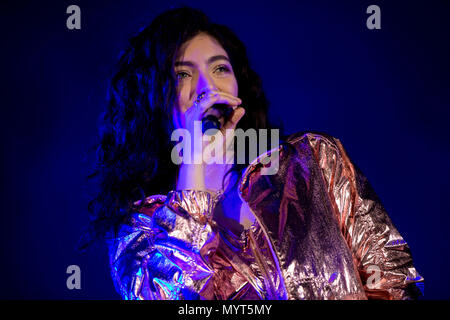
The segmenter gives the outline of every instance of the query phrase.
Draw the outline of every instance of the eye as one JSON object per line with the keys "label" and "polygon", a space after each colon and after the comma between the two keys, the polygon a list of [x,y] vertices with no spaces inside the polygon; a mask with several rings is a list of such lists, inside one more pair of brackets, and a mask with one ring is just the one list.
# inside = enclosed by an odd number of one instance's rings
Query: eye
{"label": "eye", "polygon": [[229,73],[231,71],[229,67],[225,65],[219,65],[215,70],[215,72],[224,73]]}
{"label": "eye", "polygon": [[182,80],[190,76],[187,72],[181,71],[176,73],[176,77],[178,80]]}

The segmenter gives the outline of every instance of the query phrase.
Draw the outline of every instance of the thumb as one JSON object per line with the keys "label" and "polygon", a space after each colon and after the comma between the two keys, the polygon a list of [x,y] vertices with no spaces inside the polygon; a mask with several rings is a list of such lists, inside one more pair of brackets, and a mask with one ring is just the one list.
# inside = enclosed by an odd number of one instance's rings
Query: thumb
{"label": "thumb", "polygon": [[245,109],[242,107],[237,107],[233,112],[229,120],[224,124],[223,128],[224,130],[229,129],[234,129],[240,120],[245,114]]}

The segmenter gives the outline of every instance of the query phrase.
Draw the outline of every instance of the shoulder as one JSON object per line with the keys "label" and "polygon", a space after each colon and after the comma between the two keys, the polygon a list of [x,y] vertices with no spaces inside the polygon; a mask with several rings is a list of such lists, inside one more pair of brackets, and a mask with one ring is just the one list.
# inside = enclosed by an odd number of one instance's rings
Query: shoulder
{"label": "shoulder", "polygon": [[298,146],[304,144],[309,144],[312,148],[317,149],[321,147],[325,147],[334,149],[337,151],[341,144],[339,139],[329,134],[323,132],[313,131],[300,131],[302,132],[297,132],[286,137],[285,144],[293,145],[294,146]]}
{"label": "shoulder", "polygon": [[323,132],[311,131],[306,131],[304,132],[299,132],[289,135],[284,141],[284,145],[292,146],[298,150],[307,148],[311,150],[317,160],[321,162],[327,160],[327,162],[331,161],[335,161],[339,159],[344,159],[349,162],[350,160],[346,150],[341,142],[339,138]]}
{"label": "shoulder", "polygon": [[295,149],[300,151],[306,147],[313,154],[315,159],[322,169],[329,169],[333,167],[341,166],[353,171],[353,163],[347,153],[339,138],[326,133],[313,131],[308,131],[306,132],[298,132],[287,137],[285,143],[286,144],[294,147]]}
{"label": "shoulder", "polygon": [[[255,167],[261,167],[263,163],[268,163],[273,160],[271,157],[275,151],[281,157],[280,161],[285,161],[289,159],[284,159],[286,154],[289,154],[289,149],[295,149],[299,155],[305,155],[305,153],[312,153],[306,149],[311,150],[316,156],[320,153],[326,152],[327,153],[336,153],[340,154],[343,149],[339,139],[333,136],[323,132],[313,131],[302,131],[284,137],[279,143],[278,147],[272,149],[262,154],[252,161],[244,172],[244,175],[255,169]],[[270,159],[270,161],[266,161],[266,157]]]}
{"label": "shoulder", "polygon": [[312,165],[322,162],[326,158],[336,159],[341,156],[341,145],[339,139],[327,133],[315,131],[302,131],[284,137],[280,142],[278,147],[264,153],[255,159],[244,171],[241,181],[247,181],[249,176],[260,171],[261,168],[273,166],[273,161],[276,161],[275,167],[279,168],[287,166],[292,162],[303,161],[307,167],[307,164]]}
{"label": "shoulder", "polygon": [[139,200],[133,203],[132,211],[136,213],[146,214],[144,215],[151,216],[154,212],[154,211],[165,204],[167,197],[166,195],[152,195],[140,200]]}

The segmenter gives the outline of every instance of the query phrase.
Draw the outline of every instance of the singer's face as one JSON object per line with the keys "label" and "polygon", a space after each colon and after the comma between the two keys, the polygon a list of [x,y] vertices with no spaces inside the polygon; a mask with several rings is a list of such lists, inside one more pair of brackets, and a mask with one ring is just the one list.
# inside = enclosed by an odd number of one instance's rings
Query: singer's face
{"label": "singer's face", "polygon": [[212,37],[204,33],[201,33],[182,45],[179,55],[176,60],[174,70],[177,81],[177,106],[175,106],[174,118],[175,124],[182,119],[176,119],[188,109],[192,106],[198,95],[208,89],[225,92],[237,97],[238,93],[238,85],[228,56],[226,52],[218,42]]}

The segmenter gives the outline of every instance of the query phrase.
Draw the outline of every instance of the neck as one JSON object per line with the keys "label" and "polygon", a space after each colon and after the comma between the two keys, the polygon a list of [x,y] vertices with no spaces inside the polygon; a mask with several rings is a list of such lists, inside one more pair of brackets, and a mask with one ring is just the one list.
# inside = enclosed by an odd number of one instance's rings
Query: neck
{"label": "neck", "polygon": [[185,190],[189,189],[194,190],[214,191],[222,190],[226,190],[234,184],[237,178],[234,174],[227,175],[223,185],[222,182],[226,173],[231,169],[232,165],[230,164],[215,164],[211,165],[195,164],[181,164],[178,169],[176,186],[177,190]]}

